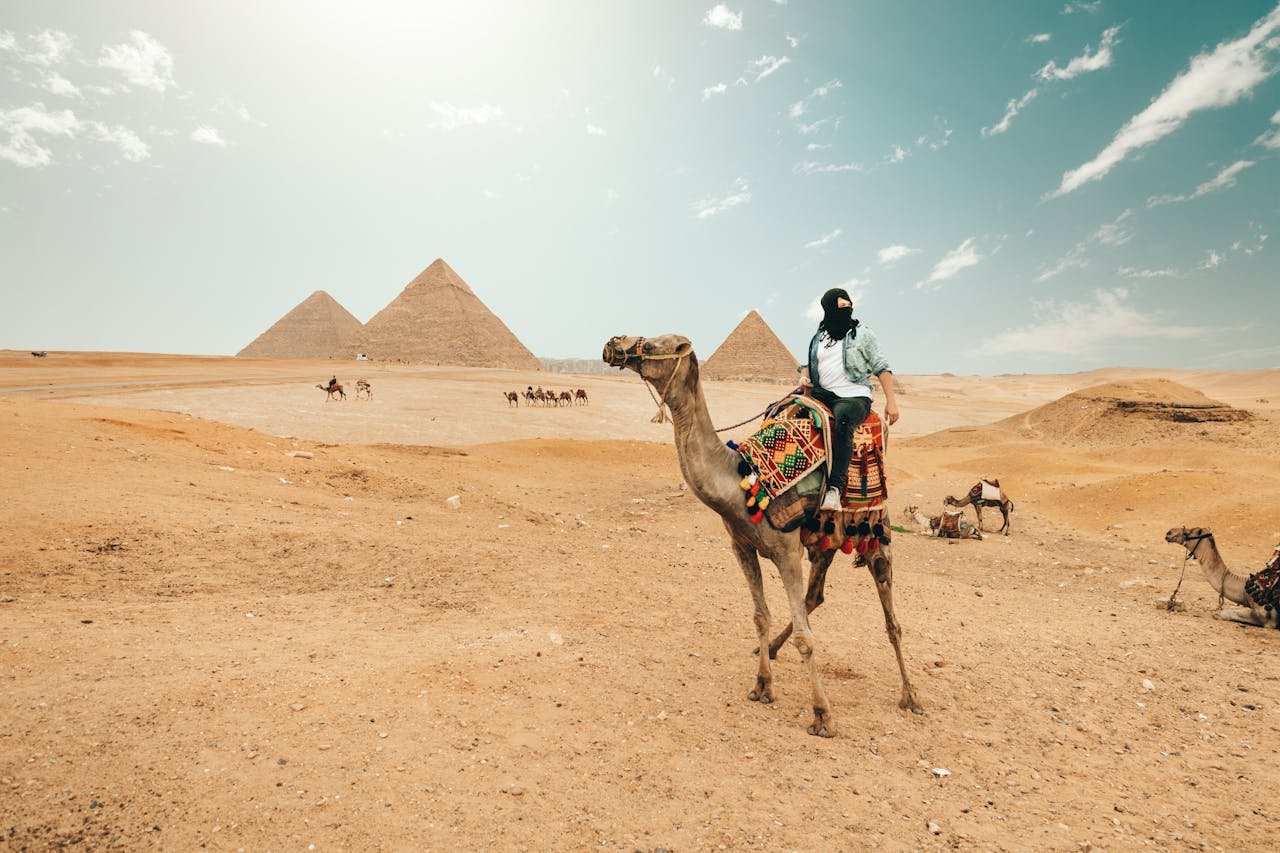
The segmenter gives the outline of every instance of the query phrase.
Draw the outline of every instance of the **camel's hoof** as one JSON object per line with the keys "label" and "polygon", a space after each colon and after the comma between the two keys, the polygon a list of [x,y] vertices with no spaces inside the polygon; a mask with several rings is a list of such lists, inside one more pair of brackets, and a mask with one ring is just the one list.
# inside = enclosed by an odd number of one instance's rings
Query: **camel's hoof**
{"label": "camel's hoof", "polygon": [[808,734],[819,737],[830,738],[836,736],[836,731],[829,710],[814,707],[814,720],[807,728]]}
{"label": "camel's hoof", "polygon": [[903,710],[908,710],[917,715],[924,715],[925,712],[921,705],[915,700],[914,696],[906,695],[900,701],[898,707]]}
{"label": "camel's hoof", "polygon": [[755,702],[759,702],[762,704],[771,704],[775,698],[772,686],[766,683],[763,678],[758,677],[756,687],[748,693],[748,700]]}

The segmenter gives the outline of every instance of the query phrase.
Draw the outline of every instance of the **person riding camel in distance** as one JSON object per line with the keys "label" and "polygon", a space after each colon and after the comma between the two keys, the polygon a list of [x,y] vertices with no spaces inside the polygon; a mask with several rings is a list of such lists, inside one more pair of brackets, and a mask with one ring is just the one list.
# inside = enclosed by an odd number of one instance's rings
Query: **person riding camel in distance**
{"label": "person riding camel in distance", "polygon": [[848,470],[852,458],[854,432],[870,412],[873,392],[870,380],[873,375],[878,379],[885,397],[885,414],[888,424],[893,425],[899,418],[892,373],[873,332],[852,317],[852,302],[846,290],[835,288],[826,292],[819,301],[824,315],[808,347],[808,363],[799,367],[801,390],[832,410],[835,433],[830,443],[831,473],[820,510],[839,510],[847,482]]}
{"label": "person riding camel in distance", "polygon": [[328,385],[328,388],[331,390],[337,386],[338,382],[335,375],[330,378]]}

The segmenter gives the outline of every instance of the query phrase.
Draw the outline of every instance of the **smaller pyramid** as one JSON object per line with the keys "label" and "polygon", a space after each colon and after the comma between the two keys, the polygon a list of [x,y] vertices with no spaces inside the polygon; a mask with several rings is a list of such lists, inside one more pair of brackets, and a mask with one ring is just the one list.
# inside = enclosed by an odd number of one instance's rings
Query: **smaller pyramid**
{"label": "smaller pyramid", "polygon": [[462,278],[442,259],[437,259],[404,287],[400,294],[369,320],[342,354],[365,353],[371,360],[398,360],[412,363],[528,370],[542,370],[541,363],[476,295]]}
{"label": "smaller pyramid", "polygon": [[763,319],[757,311],[751,310],[702,367],[702,375],[707,379],[793,383],[798,382],[797,367],[798,361]]}
{"label": "smaller pyramid", "polygon": [[363,324],[325,291],[316,291],[304,300],[238,353],[238,357],[288,359],[326,359],[353,343]]}

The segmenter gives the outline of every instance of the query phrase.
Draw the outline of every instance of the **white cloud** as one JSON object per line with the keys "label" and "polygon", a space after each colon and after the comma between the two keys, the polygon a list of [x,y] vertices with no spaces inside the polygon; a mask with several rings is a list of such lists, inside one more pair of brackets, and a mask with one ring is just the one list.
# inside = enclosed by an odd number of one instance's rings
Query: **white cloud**
{"label": "white cloud", "polygon": [[586,134],[594,136],[606,136],[608,132],[604,128],[588,123],[586,126]]}
{"label": "white cloud", "polygon": [[[0,112],[0,158],[25,168],[42,167],[53,163],[52,151],[36,140],[36,135],[73,138],[82,126],[71,110],[48,112],[42,103],[35,103],[30,106]],[[4,140],[2,135],[7,135],[8,139]]]}
{"label": "white cloud", "polygon": [[116,145],[125,159],[131,162],[138,162],[148,159],[150,155],[150,147],[144,142],[131,130],[119,125],[109,125],[98,122],[89,122],[87,126],[90,138],[103,142]]}
{"label": "white cloud", "polygon": [[843,87],[842,81],[834,78],[826,83],[816,88],[808,95],[790,106],[788,112],[790,118],[797,119],[806,114],[813,99],[824,97],[835,90]]}
{"label": "white cloud", "polygon": [[1197,186],[1194,191],[1188,194],[1166,194],[1148,198],[1146,204],[1148,208],[1166,204],[1182,202],[1196,199],[1221,189],[1229,188],[1237,185],[1236,176],[1241,172],[1254,165],[1254,161],[1241,160],[1230,165],[1221,170],[1214,178]]}
{"label": "white cloud", "polygon": [[720,82],[710,87],[704,88],[702,94],[702,100],[705,101],[716,95],[723,94],[727,89],[727,84]]}
{"label": "white cloud", "polygon": [[868,171],[863,165],[853,162],[841,164],[824,164],[808,161],[795,166],[795,172],[808,175],[817,174],[845,173],[847,172],[864,173]]}
{"label": "white cloud", "polygon": [[984,137],[1004,133],[1010,128],[1012,121],[1038,94],[1038,88],[1032,88],[1019,99],[1011,99],[1007,102],[1005,114],[999,122],[992,126],[982,128],[981,133]]}
{"label": "white cloud", "polygon": [[1099,11],[1102,5],[1101,0],[1071,0],[1071,2],[1066,3],[1060,12],[1061,15],[1069,15],[1079,13],[1095,14]]}
{"label": "white cloud", "polygon": [[734,12],[725,4],[721,3],[713,7],[705,13],[702,23],[713,27],[731,30],[741,30],[743,25],[743,16],[741,12]]}
{"label": "white cloud", "polygon": [[457,107],[447,102],[431,102],[430,106],[439,118],[428,126],[445,130],[453,130],[463,126],[474,125],[483,125],[499,119],[504,115],[501,107],[485,104],[472,107]]}
{"label": "white cloud", "polygon": [[821,305],[821,296],[814,298],[804,311],[804,318],[815,323],[820,322],[824,316],[824,311]]}
{"label": "white cloud", "polygon": [[660,65],[655,65],[652,70],[653,77],[666,83],[669,89],[675,84],[675,78]]}
{"label": "white cloud", "polygon": [[877,253],[877,259],[879,264],[886,267],[890,266],[905,258],[920,252],[921,250],[917,248],[912,248],[902,244],[895,244],[882,248]]}
{"label": "white cloud", "polygon": [[[73,39],[64,32],[46,29],[38,33],[26,35],[20,39],[14,33],[0,30],[0,52],[16,54],[19,59],[28,63],[46,68],[59,64],[67,58],[73,46]],[[27,47],[21,46],[24,41]]]}
{"label": "white cloud", "polygon": [[1051,39],[1051,33],[1039,33],[1037,34],[1033,34],[1027,37],[1025,41],[1032,44],[1049,42]]}
{"label": "white cloud", "polygon": [[254,118],[246,107],[240,106],[236,111],[236,115],[242,120],[248,123],[255,124],[261,127],[268,127],[267,123]]}
{"label": "white cloud", "polygon": [[1198,270],[1204,270],[1213,269],[1219,266],[1224,257],[1214,250],[1209,250],[1205,260],[1195,268]]}
{"label": "white cloud", "polygon": [[47,91],[53,94],[65,97],[83,97],[80,89],[68,80],[55,72],[51,72],[46,75],[42,88]]}
{"label": "white cloud", "polygon": [[947,253],[935,265],[925,281],[917,283],[916,287],[920,288],[929,285],[937,285],[953,277],[961,271],[978,264],[987,257],[978,252],[975,245],[976,238],[968,238],[957,247]]}
{"label": "white cloud", "polygon": [[1150,269],[1123,266],[1117,269],[1117,273],[1123,277],[1145,279],[1168,277],[1176,278],[1182,276],[1177,270],[1172,268]]}
{"label": "white cloud", "polygon": [[790,64],[790,60],[787,56],[775,57],[771,55],[763,55],[759,59],[754,60],[750,63],[751,67],[755,69],[756,76],[754,82],[758,82],[763,79],[771,75],[785,65]]}
{"label": "white cloud", "polygon": [[1052,266],[1045,269],[1033,279],[1034,283],[1042,283],[1070,269],[1077,268],[1087,268],[1088,262],[1085,243],[1081,242],[1077,244],[1065,254]]}
{"label": "white cloud", "polygon": [[817,248],[830,244],[843,233],[841,228],[836,228],[831,232],[821,237],[804,244],[804,248],[808,249]]}
{"label": "white cloud", "polygon": [[794,49],[799,45],[801,40],[799,37],[793,36],[790,34],[786,34],[785,38],[788,44],[788,46]]}
{"label": "white cloud", "polygon": [[209,126],[201,125],[191,133],[190,137],[193,141],[219,147],[226,147],[227,143],[221,136],[219,132],[216,128]]}
{"label": "white cloud", "polygon": [[1089,357],[1114,344],[1125,344],[1141,338],[1161,338],[1184,339],[1203,335],[1204,329],[1164,324],[1158,315],[1144,314],[1133,305],[1125,288],[1095,291],[1092,300],[1081,303],[1047,301],[1034,304],[1034,323],[985,337],[975,354],[982,356],[1017,354],[1037,355],[1060,354]]}
{"label": "white cloud", "polygon": [[751,194],[745,179],[737,178],[734,183],[734,190],[728,195],[718,198],[705,198],[696,202],[692,205],[697,219],[705,219],[719,214],[731,208],[751,202]]}
{"label": "white cloud", "polygon": [[809,135],[824,129],[829,124],[835,128],[839,128],[839,119],[829,117],[807,124],[798,124],[797,129],[804,135]]}
{"label": "white cloud", "polygon": [[881,163],[882,165],[886,165],[899,163],[906,159],[908,152],[901,145],[895,144],[891,147],[891,151]]}
{"label": "white cloud", "polygon": [[1280,149],[1280,111],[1277,111],[1271,118],[1270,123],[1277,126],[1266,131],[1253,141],[1255,144],[1259,144],[1269,149]]}
{"label": "white cloud", "polygon": [[1111,65],[1113,48],[1121,25],[1116,25],[1104,31],[1095,53],[1087,45],[1082,55],[1071,59],[1065,67],[1059,67],[1053,59],[1039,70],[1035,76],[1045,81],[1072,79],[1082,74],[1100,70]]}
{"label": "white cloud", "polygon": [[619,200],[621,197],[619,192],[611,187],[606,189],[606,199],[611,202]]}
{"label": "white cloud", "polygon": [[820,150],[827,150],[833,147],[828,143],[807,143],[806,149],[811,151]]}
{"label": "white cloud", "polygon": [[1120,246],[1129,242],[1133,236],[1128,221],[1132,216],[1132,209],[1126,209],[1112,222],[1101,225],[1093,236],[1096,241],[1109,246]]}
{"label": "white cloud", "polygon": [[103,46],[98,62],[99,66],[121,72],[129,83],[149,88],[162,93],[177,86],[173,76],[173,58],[165,47],[144,31],[135,30],[130,33],[130,43]]}
{"label": "white cloud", "polygon": [[1233,41],[1220,43],[1216,48],[1193,57],[1188,68],[1177,76],[1148,107],[1130,119],[1117,133],[1111,142],[1092,160],[1064,174],[1059,188],[1045,196],[1051,198],[1063,196],[1090,182],[1101,179],[1134,152],[1153,144],[1179,129],[1194,112],[1227,106],[1247,96],[1276,70],[1276,64],[1269,61],[1268,54],[1280,47],[1280,39],[1272,38],[1280,27],[1280,4],[1265,17],[1257,22],[1247,35]]}

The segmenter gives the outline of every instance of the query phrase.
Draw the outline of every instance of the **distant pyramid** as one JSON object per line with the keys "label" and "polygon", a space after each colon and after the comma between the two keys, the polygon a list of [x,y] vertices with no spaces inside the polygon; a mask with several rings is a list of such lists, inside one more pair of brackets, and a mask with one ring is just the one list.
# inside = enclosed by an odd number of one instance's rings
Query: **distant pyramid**
{"label": "distant pyramid", "polygon": [[532,370],[542,370],[541,363],[518,339],[503,322],[480,301],[466,283],[441,259],[437,259],[408,284],[398,296],[366,323],[353,342],[342,350],[342,355],[365,354],[372,360],[397,360],[418,363]]}
{"label": "distant pyramid", "polygon": [[361,327],[361,323],[325,291],[316,291],[280,319],[266,331],[238,353],[239,357],[290,359],[328,358],[352,343]]}
{"label": "distant pyramid", "polygon": [[761,381],[785,383],[795,383],[799,380],[796,369],[798,361],[763,319],[757,311],[751,310],[702,367],[702,375],[707,379]]}

